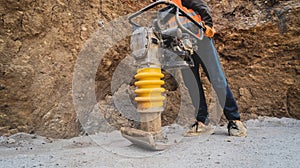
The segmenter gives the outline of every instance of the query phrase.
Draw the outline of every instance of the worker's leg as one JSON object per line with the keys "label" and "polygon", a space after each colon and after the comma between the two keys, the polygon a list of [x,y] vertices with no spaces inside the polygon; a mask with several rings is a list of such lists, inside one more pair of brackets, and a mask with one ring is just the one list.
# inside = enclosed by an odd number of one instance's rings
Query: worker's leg
{"label": "worker's leg", "polygon": [[185,84],[189,91],[192,101],[193,105],[195,109],[195,116],[197,120],[198,121],[202,121],[200,122],[204,123],[208,116],[207,107],[206,101],[202,85],[200,78],[199,69],[200,60],[199,57],[195,56],[193,57],[195,58],[194,61],[195,65],[194,67],[182,69],[182,74]]}
{"label": "worker's leg", "polygon": [[225,115],[228,121],[229,120],[240,120],[240,115],[238,111],[238,107],[233,95],[229,86],[227,84],[226,91],[226,99],[225,103],[224,110],[223,110]]}
{"label": "worker's leg", "polygon": [[199,49],[196,53],[200,56],[201,62],[201,64],[209,79],[213,87],[216,92],[220,104],[224,110],[225,117],[229,120],[240,120],[240,115],[238,111],[238,107],[230,89],[227,83],[224,73],[220,64],[219,58],[216,49],[215,49],[213,40],[210,38],[204,37],[202,41],[199,42]]}

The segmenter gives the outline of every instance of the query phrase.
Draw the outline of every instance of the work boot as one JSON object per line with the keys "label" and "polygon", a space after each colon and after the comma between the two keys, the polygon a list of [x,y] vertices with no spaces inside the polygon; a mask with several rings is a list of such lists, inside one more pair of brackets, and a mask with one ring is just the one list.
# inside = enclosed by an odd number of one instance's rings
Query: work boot
{"label": "work boot", "polygon": [[213,133],[213,129],[211,125],[208,124],[206,125],[203,123],[199,121],[197,121],[192,125],[191,125],[189,129],[185,134],[184,136],[188,136],[189,137],[193,136],[197,136],[203,133],[211,133],[209,134]]}
{"label": "work boot", "polygon": [[230,121],[229,122],[227,128],[228,128],[228,132],[229,136],[232,136],[243,137],[247,136],[247,129],[246,127],[241,121],[237,120],[232,120]]}

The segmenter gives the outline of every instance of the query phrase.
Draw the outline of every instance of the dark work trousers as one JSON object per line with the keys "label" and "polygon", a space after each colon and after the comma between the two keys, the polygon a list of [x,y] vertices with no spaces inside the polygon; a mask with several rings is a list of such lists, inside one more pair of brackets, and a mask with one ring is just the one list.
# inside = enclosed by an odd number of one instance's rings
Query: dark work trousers
{"label": "dark work trousers", "polygon": [[198,49],[193,56],[195,66],[187,69],[182,69],[182,73],[185,84],[189,91],[192,101],[193,105],[195,108],[195,116],[197,120],[204,123],[208,117],[208,109],[205,96],[203,89],[202,83],[200,79],[199,68],[200,63],[204,71],[212,85],[217,95],[220,104],[227,119],[228,120],[240,120],[240,115],[238,111],[238,107],[236,102],[230,89],[227,83],[224,73],[220,64],[219,57],[214,45],[214,41],[210,38],[204,37],[203,40],[199,41]]}

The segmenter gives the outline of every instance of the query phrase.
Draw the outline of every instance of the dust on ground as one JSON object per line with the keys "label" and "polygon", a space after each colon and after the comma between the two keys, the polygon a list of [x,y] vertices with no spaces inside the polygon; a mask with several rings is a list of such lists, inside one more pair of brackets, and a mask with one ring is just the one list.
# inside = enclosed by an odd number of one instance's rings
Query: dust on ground
{"label": "dust on ground", "polygon": [[[112,167],[185,167],[270,167],[297,167],[300,163],[299,159],[300,153],[299,144],[300,146],[300,121],[295,119],[260,117],[259,119],[246,121],[248,129],[248,136],[245,138],[227,136],[227,131],[225,127],[217,127],[214,134],[204,139],[200,137],[192,138],[184,138],[174,146],[167,150],[162,152],[157,152],[142,150],[128,143],[127,149],[128,153],[125,155],[120,155],[121,149],[113,151],[98,145],[88,136],[76,137],[71,139],[55,140],[30,134],[20,133],[7,137],[0,137],[0,165],[7,168],[22,167],[99,167],[105,168]],[[146,157],[131,157],[138,151]]]}

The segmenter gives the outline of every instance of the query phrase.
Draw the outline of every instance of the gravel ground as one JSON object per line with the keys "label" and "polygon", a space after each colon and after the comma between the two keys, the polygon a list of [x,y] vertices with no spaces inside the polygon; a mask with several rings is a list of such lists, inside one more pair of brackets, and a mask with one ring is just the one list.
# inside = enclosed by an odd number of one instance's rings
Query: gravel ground
{"label": "gravel ground", "polygon": [[[217,127],[213,135],[200,137],[184,138],[179,142],[166,151],[160,152],[153,152],[140,149],[121,139],[111,139],[111,141],[120,141],[116,143],[111,142],[111,144],[123,144],[123,146],[119,146],[120,150],[118,150],[117,146],[111,147],[107,144],[102,146],[95,143],[95,138],[87,136],[61,140],[54,140],[43,137],[23,133],[19,133],[9,137],[0,137],[0,167],[6,168],[25,167],[93,167],[101,168],[110,167],[168,167],[172,168],[177,167],[270,167],[299,167],[300,163],[300,120],[284,118],[281,119],[275,118],[262,117],[256,120],[250,120],[246,122],[248,129],[248,135],[246,138],[232,137],[227,136],[227,131],[225,127]],[[126,150],[122,149],[126,144]]]}

